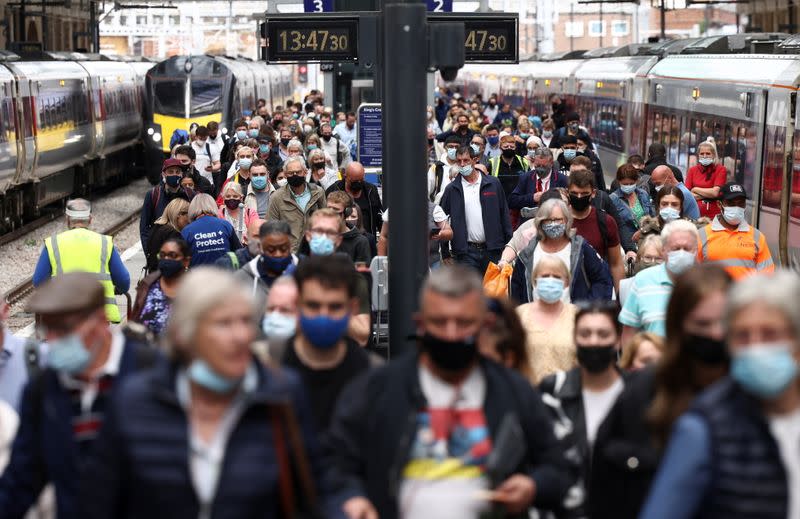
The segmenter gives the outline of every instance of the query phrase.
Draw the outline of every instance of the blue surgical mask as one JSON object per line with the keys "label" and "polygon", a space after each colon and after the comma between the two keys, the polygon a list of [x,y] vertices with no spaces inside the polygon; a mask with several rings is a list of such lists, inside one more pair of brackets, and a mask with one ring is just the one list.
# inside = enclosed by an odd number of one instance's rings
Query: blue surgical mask
{"label": "blue surgical mask", "polygon": [[249,169],[252,164],[252,159],[248,158],[243,158],[238,160],[238,164],[240,169]]}
{"label": "blue surgical mask", "polygon": [[499,141],[499,136],[488,136],[487,138],[487,142],[493,147],[498,145]]}
{"label": "blue surgical mask", "polygon": [[231,379],[217,373],[203,360],[196,359],[190,365],[188,371],[188,375],[191,381],[208,390],[218,394],[227,394],[234,390],[242,379]]}
{"label": "blue surgical mask", "polygon": [[542,229],[549,238],[554,239],[561,237],[565,234],[566,228],[566,224],[564,223],[549,222],[542,224]]}
{"label": "blue surgical mask", "polygon": [[520,132],[519,137],[525,140],[527,140],[529,136],[529,134],[527,133],[521,133]]}
{"label": "blue surgical mask", "polygon": [[268,340],[284,340],[293,337],[296,331],[296,317],[276,311],[274,311],[267,314],[262,321],[262,329]]}
{"label": "blue surgical mask", "polygon": [[318,234],[313,236],[309,243],[311,254],[319,256],[327,256],[333,254],[335,247],[334,241],[326,235]]}
{"label": "blue surgical mask", "polygon": [[636,191],[636,184],[633,184],[629,185],[620,185],[619,187],[622,193],[626,195],[630,195]]}
{"label": "blue surgical mask", "polygon": [[552,138],[553,134],[553,132],[549,130],[546,130],[542,132],[542,136],[547,139],[548,139]]}
{"label": "blue surgical mask", "polygon": [[705,157],[706,158],[701,158],[697,161],[703,166],[709,166],[713,161],[713,159],[711,158]]}
{"label": "blue surgical mask", "polygon": [[251,183],[254,189],[258,190],[262,190],[266,188],[267,184],[267,180],[266,176],[253,176],[251,179]]}
{"label": "blue surgical mask", "polygon": [[271,150],[271,145],[267,144],[263,144],[259,145],[259,150],[261,154],[268,154]]}
{"label": "blue surgical mask", "polygon": [[677,275],[683,273],[694,265],[696,260],[696,255],[692,252],[681,250],[677,250],[668,252],[666,267],[670,272]]}
{"label": "blue surgical mask", "polygon": [[573,149],[566,149],[562,151],[564,152],[563,153],[565,160],[570,161],[572,161],[577,155],[577,150]]}
{"label": "blue surgical mask", "polygon": [[745,208],[736,206],[727,206],[722,208],[724,220],[732,225],[738,225],[744,220],[745,216]]}
{"label": "blue surgical mask", "polygon": [[473,170],[473,166],[471,165],[467,165],[459,167],[459,171],[460,175],[465,176],[465,177],[470,175],[471,174]]}
{"label": "blue surgical mask", "polygon": [[672,221],[676,220],[680,218],[680,214],[678,210],[671,207],[665,207],[660,209],[659,214],[664,221],[664,222],[668,223]]}
{"label": "blue surgical mask", "polygon": [[80,337],[75,334],[71,334],[51,342],[47,359],[47,363],[49,367],[59,372],[65,373],[69,375],[77,375],[83,372],[89,365],[92,359],[92,355],[85,346]]}
{"label": "blue surgical mask", "polygon": [[288,267],[292,263],[293,259],[291,255],[284,257],[274,257],[266,255],[261,255],[260,260],[259,271],[265,275],[268,273],[283,273]]}
{"label": "blue surgical mask", "polygon": [[564,283],[561,279],[549,277],[541,277],[536,279],[536,284],[534,290],[536,298],[540,299],[546,303],[552,304],[560,300],[564,291]]}
{"label": "blue surgical mask", "polygon": [[323,315],[315,317],[308,317],[300,313],[300,328],[303,334],[314,347],[321,349],[331,349],[342,337],[346,333],[350,318],[349,313],[340,319],[336,319]]}
{"label": "blue surgical mask", "polygon": [[448,148],[447,151],[447,155],[448,159],[453,160],[457,159],[456,158],[457,149],[455,148]]}
{"label": "blue surgical mask", "polygon": [[748,392],[762,399],[768,399],[776,397],[786,389],[796,377],[798,372],[798,367],[793,355],[793,345],[789,343],[754,344],[733,355],[730,372],[731,377]]}
{"label": "blue surgical mask", "polygon": [[250,129],[247,131],[247,135],[252,138],[254,138],[258,137],[259,133],[259,130],[257,129]]}
{"label": "blue surgical mask", "polygon": [[240,130],[236,132],[236,138],[239,140],[245,140],[247,137],[247,132],[244,130]]}
{"label": "blue surgical mask", "polygon": [[318,148],[318,146],[313,144],[309,144],[307,147],[308,152],[309,151],[314,150]]}

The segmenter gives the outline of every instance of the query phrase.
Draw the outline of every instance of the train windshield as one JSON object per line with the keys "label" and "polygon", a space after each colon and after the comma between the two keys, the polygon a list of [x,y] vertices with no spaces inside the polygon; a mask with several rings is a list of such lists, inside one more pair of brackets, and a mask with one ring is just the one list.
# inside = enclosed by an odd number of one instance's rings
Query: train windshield
{"label": "train windshield", "polygon": [[185,97],[185,81],[167,80],[160,80],[153,83],[153,97],[155,101],[154,112],[160,114],[174,116],[182,118],[186,116]]}
{"label": "train windshield", "polygon": [[191,84],[191,116],[209,115],[215,113],[220,112],[222,108],[222,82],[218,80],[206,80],[192,79]]}

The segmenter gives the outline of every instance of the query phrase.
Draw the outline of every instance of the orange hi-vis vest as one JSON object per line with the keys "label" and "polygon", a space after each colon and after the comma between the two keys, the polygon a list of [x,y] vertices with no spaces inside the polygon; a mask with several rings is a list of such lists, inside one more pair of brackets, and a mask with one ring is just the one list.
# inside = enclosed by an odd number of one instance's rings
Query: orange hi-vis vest
{"label": "orange hi-vis vest", "polygon": [[758,272],[774,272],[774,264],[764,235],[746,222],[742,222],[737,229],[730,230],[722,224],[717,215],[712,222],[699,230],[698,261],[713,263],[722,267],[731,275],[734,280],[738,280]]}

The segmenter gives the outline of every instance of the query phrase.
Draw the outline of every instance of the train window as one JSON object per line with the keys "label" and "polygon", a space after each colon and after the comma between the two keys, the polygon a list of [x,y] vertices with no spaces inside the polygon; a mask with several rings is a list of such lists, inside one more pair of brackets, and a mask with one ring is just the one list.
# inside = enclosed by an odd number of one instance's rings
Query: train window
{"label": "train window", "polygon": [[648,141],[648,145],[651,143],[657,143],[661,141],[660,137],[661,117],[661,113],[654,111],[653,115],[653,119],[651,120],[649,125],[651,129],[651,137]]}
{"label": "train window", "polygon": [[[762,205],[766,207],[779,208],[780,202],[781,192],[783,188],[783,164],[782,160],[784,148],[785,129],[771,125],[767,125],[765,129],[764,170],[763,174],[762,201]],[[738,164],[735,166],[738,174],[739,170]],[[744,146],[746,148],[746,138]]]}
{"label": "train window", "polygon": [[795,132],[792,153],[792,167],[793,171],[792,180],[792,190],[790,202],[790,216],[796,219],[800,218],[800,132]]}
{"label": "train window", "polygon": [[185,82],[172,80],[160,80],[153,83],[153,96],[155,103],[154,109],[157,114],[169,115],[181,117],[186,117],[185,94]]}
{"label": "train window", "polygon": [[222,92],[223,86],[221,81],[217,80],[193,80],[191,83],[191,115],[195,116],[212,114],[221,111],[222,105]]}
{"label": "train window", "polygon": [[671,124],[671,120],[669,114],[662,114],[661,123],[661,130],[660,135],[661,139],[661,143],[664,144],[668,151],[669,148],[669,141]]}
{"label": "train window", "polygon": [[678,157],[679,125],[679,121],[677,115],[672,115],[670,121],[670,129],[668,151],[668,161],[671,165],[677,163]]}

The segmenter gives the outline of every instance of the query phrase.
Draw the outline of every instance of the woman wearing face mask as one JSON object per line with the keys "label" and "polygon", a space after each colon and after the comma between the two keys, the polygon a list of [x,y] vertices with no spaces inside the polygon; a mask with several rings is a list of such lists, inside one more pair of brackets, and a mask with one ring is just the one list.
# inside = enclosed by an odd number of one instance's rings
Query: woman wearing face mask
{"label": "woman wearing face mask", "polygon": [[555,130],[555,126],[552,119],[549,118],[542,122],[542,128],[540,136],[545,147],[550,147],[553,140]]}
{"label": "woman wearing face mask", "polygon": [[305,158],[304,149],[301,141],[297,139],[292,139],[287,146],[287,157],[296,157]]}
{"label": "woman wearing face mask", "polygon": [[647,216],[640,220],[640,227],[633,236],[634,240],[638,241],[646,236],[659,234],[664,225],[671,222],[685,217],[684,210],[684,192],[676,186],[672,185],[664,185],[656,194],[654,202],[654,210],[655,216]]}
{"label": "woman wearing face mask", "polygon": [[[256,311],[252,297],[229,273],[215,269],[201,269],[186,276],[173,301],[172,315],[164,335],[171,358],[116,389],[116,397],[107,408],[102,431],[87,467],[87,495],[81,497],[83,518],[145,517],[156,512],[172,517],[254,517],[335,516],[338,510],[315,510],[317,503],[328,503],[333,497],[320,475],[325,473],[311,412],[299,379],[275,366],[268,370],[255,359],[251,350],[256,330]],[[282,480],[286,473],[306,473],[312,479],[316,500],[302,483]],[[293,491],[297,501],[280,499],[288,491]],[[102,491],[100,499],[93,492]]]}
{"label": "woman wearing face mask", "polygon": [[134,322],[141,323],[157,336],[163,331],[170,315],[171,304],[177,292],[180,282],[190,263],[191,253],[188,243],[180,237],[172,237],[163,242],[157,255],[157,269],[139,282],[137,286],[135,302],[132,312]]}
{"label": "woman wearing face mask", "polygon": [[[638,242],[636,260],[634,264],[634,275],[646,269],[663,263],[663,244],[660,235],[656,234],[649,234]],[[621,279],[620,284],[618,298],[620,305],[623,305],[633,285],[634,276]]]}
{"label": "woman wearing face mask", "polygon": [[663,355],[655,369],[645,369],[631,379],[600,430],[596,441],[592,465],[590,516],[629,519],[647,516],[640,513],[665,444],[676,420],[688,407],[696,395],[727,373],[728,360],[725,350],[722,320],[731,278],[718,266],[702,264],[677,277],[666,312],[666,337]]}
{"label": "woman wearing face mask", "polygon": [[434,135],[439,135],[437,134],[443,133],[438,122],[435,117],[434,111],[432,107],[428,106],[427,109],[427,129],[433,132]]}
{"label": "woman wearing face mask", "polygon": [[532,126],[526,115],[522,115],[518,117],[517,128],[514,134],[516,149],[516,154],[525,157],[527,152],[527,142],[530,137],[533,136],[533,131]]}
{"label": "woman wearing face mask", "polygon": [[613,301],[598,301],[579,305],[574,322],[574,346],[579,366],[567,372],[559,372],[544,379],[540,385],[544,402],[552,414],[556,436],[570,452],[570,459],[579,478],[564,501],[560,517],[586,517],[586,491],[591,461],[591,454],[598,429],[624,387],[623,375],[616,364],[620,347],[621,334],[617,319],[618,307]]}
{"label": "woman wearing face mask", "polygon": [[639,228],[641,219],[645,216],[653,216],[653,209],[649,195],[645,190],[637,187],[637,183],[639,179],[639,171],[627,163],[618,168],[616,176],[619,186],[610,196],[618,216],[617,220],[621,243],[628,256],[635,259],[636,255],[636,244],[633,237]]}
{"label": "woman wearing face mask", "polygon": [[559,371],[569,370],[575,366],[575,354],[573,340],[573,331],[576,307],[563,297],[568,293],[565,289],[570,285],[570,275],[566,265],[562,260],[554,256],[545,256],[536,265],[533,272],[535,301],[517,307],[517,313],[524,327],[526,339],[526,346],[532,374],[531,383],[538,384],[544,377]]}
{"label": "woman wearing face mask", "polygon": [[687,171],[685,182],[685,186],[691,191],[698,203],[701,216],[712,219],[721,212],[717,202],[721,187],[727,182],[727,173],[724,166],[718,162],[717,151],[714,142],[709,140],[699,144],[697,148],[698,162]]}
{"label": "woman wearing face mask", "polygon": [[275,190],[277,190],[286,185],[288,181],[282,167],[274,172],[270,172],[270,180]]}
{"label": "woman wearing face mask", "polygon": [[155,222],[149,236],[145,250],[148,251],[146,267],[148,273],[154,272],[158,267],[158,261],[157,254],[160,249],[162,244],[169,238],[181,238],[181,231],[189,222],[188,214],[189,202],[182,199],[173,199],[166,207],[163,213]]}
{"label": "woman wearing face mask", "polygon": [[252,147],[246,145],[239,148],[236,152],[236,161],[232,163],[228,173],[228,177],[221,187],[219,196],[217,198],[217,204],[221,206],[224,203],[222,195],[227,185],[231,183],[237,183],[241,186],[243,191],[248,188],[251,180],[250,169],[256,154],[256,150],[259,146],[255,140]]}
{"label": "woman wearing face mask", "polygon": [[254,209],[247,207],[242,207],[244,198],[241,185],[237,183],[228,183],[223,188],[221,195],[223,203],[219,208],[218,217],[228,221],[234,228],[241,242],[245,245],[247,244],[247,234],[245,231],[252,221],[259,219],[258,212]]}

